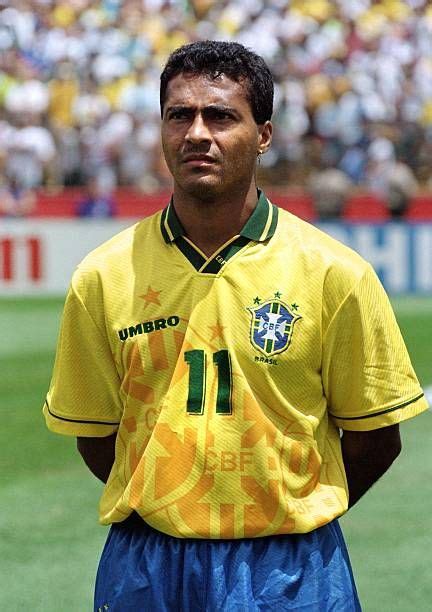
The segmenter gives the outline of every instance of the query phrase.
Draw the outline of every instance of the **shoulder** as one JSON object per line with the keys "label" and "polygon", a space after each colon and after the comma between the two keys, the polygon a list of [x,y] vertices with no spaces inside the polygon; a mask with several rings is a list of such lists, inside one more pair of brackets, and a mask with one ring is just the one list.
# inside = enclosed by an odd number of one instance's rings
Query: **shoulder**
{"label": "shoulder", "polygon": [[105,267],[120,266],[124,263],[124,258],[130,257],[136,247],[144,241],[146,249],[151,248],[152,244],[162,241],[160,230],[159,232],[161,211],[158,212],[121,231],[90,252],[81,262],[78,266],[78,270],[82,272],[93,269],[103,270]]}
{"label": "shoulder", "polygon": [[279,210],[279,220],[276,236],[276,248],[281,251],[287,266],[292,267],[293,274],[302,279],[310,296],[320,308],[322,315],[322,322],[325,327],[343,303],[347,302],[348,298],[362,295],[366,287],[378,288],[381,292],[380,283],[370,264],[353,250],[320,229],[284,210]]}
{"label": "shoulder", "polygon": [[311,271],[324,276],[341,276],[355,282],[361,279],[370,266],[361,256],[352,249],[319,228],[299,218],[285,210],[279,208],[278,240],[286,245],[287,252],[291,252],[296,258],[300,258]]}
{"label": "shoulder", "polygon": [[109,278],[113,279],[132,274],[133,263],[139,253],[145,259],[145,254],[151,251],[158,244],[163,244],[163,239],[159,228],[162,211],[158,212],[121,231],[90,252],[78,265],[72,277],[72,285],[79,293],[85,285],[97,283],[101,284]]}

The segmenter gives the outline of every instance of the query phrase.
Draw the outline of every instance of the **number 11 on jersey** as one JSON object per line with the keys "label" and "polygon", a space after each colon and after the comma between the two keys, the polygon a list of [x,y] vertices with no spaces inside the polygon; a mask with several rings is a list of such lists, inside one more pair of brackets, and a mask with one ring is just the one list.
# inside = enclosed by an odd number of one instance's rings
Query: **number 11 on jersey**
{"label": "number 11 on jersey", "polygon": [[[187,404],[186,409],[189,414],[198,414],[202,415],[204,411],[207,371],[207,357],[205,351],[200,348],[184,352],[184,358],[189,367],[189,386]],[[230,356],[228,350],[223,349],[213,353],[213,363],[218,371],[218,377],[216,405],[216,414],[232,414],[232,372]]]}

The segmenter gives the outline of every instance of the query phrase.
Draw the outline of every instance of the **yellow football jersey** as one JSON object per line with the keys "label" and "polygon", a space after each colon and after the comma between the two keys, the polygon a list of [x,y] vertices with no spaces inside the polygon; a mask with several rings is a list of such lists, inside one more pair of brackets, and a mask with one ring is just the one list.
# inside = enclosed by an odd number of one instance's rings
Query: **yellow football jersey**
{"label": "yellow football jersey", "polygon": [[105,524],[122,521],[134,510],[151,526],[173,536],[199,538],[238,538],[309,531],[332,520],[347,509],[347,484],[342,460],[339,428],[355,430],[375,429],[410,418],[428,408],[387,298],[371,267],[355,253],[311,225],[274,206],[261,193],[257,206],[241,232],[208,258],[186,238],[172,205],[122,232],[87,256],[76,271],[66,301],[52,382],[44,408],[47,425],[56,432],[77,436],[107,436],[117,431],[115,462],[100,502],[100,521]]}

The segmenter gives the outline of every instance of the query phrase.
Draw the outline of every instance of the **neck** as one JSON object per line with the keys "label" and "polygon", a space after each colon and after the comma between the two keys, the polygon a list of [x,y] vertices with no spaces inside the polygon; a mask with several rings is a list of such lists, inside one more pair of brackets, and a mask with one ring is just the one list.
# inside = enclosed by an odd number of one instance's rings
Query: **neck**
{"label": "neck", "polygon": [[231,238],[239,233],[257,205],[257,188],[254,181],[248,189],[241,192],[231,192],[222,196],[218,196],[213,199],[202,199],[186,193],[176,185],[174,187],[173,200],[176,213],[185,231],[185,235],[206,255],[210,256],[221,246]]}

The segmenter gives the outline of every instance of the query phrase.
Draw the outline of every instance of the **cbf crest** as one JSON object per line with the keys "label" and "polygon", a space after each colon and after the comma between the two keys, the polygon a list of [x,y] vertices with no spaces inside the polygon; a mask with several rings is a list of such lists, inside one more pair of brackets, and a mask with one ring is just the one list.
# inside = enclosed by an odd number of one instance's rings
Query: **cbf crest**
{"label": "cbf crest", "polygon": [[[278,354],[286,350],[290,344],[295,322],[302,317],[292,312],[288,305],[279,299],[271,299],[260,304],[254,308],[248,308],[252,318],[250,329],[250,336],[252,345],[261,352],[267,356]],[[296,309],[298,306],[294,303],[291,308]]]}

